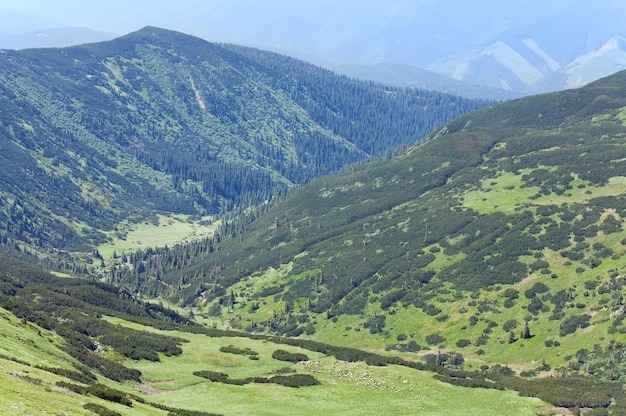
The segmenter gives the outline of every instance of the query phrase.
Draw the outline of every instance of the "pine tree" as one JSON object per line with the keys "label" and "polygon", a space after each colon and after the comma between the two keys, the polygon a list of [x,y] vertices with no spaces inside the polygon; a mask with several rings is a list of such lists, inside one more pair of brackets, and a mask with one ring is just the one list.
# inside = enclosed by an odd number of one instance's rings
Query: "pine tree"
{"label": "pine tree", "polygon": [[523,331],[521,335],[521,338],[524,339],[530,339],[532,336],[529,329],[528,322],[526,321],[524,330]]}
{"label": "pine tree", "polygon": [[513,331],[510,331],[509,333],[510,335],[508,341],[509,344],[515,343],[517,340]]}

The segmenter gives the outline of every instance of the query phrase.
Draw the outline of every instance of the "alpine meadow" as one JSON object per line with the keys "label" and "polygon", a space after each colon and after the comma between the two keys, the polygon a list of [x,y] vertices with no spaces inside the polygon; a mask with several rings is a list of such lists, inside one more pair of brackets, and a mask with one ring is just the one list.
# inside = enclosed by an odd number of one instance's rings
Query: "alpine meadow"
{"label": "alpine meadow", "polygon": [[280,54],[237,45],[212,43],[177,32],[148,27],[110,41],[63,48],[0,50],[0,407],[2,414],[133,415],[470,415],[626,415],[626,329],[624,304],[626,228],[626,72],[619,72],[580,88],[500,102],[464,98],[437,92],[359,81]]}

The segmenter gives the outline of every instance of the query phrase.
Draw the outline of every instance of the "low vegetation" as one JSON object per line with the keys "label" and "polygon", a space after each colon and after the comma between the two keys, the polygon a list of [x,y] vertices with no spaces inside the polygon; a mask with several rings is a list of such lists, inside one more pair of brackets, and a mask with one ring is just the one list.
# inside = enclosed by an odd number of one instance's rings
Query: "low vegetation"
{"label": "low vegetation", "polygon": [[[159,125],[129,123],[124,135],[118,135],[120,119],[98,121],[96,114],[52,97],[33,79],[4,74],[7,86],[20,86],[21,96],[5,100],[12,105],[54,119],[58,140],[77,139],[73,154],[38,147],[31,135],[49,130],[43,119],[19,120],[2,114],[14,159],[28,149],[30,172],[43,172],[56,196],[25,197],[3,191],[1,245],[12,255],[27,258],[36,251],[47,265],[99,277],[93,280],[54,275],[0,256],[0,321],[9,335],[0,337],[0,405],[19,406],[19,394],[9,380],[46,399],[56,413],[139,414],[288,413],[552,414],[551,406],[568,407],[573,414],[624,414],[623,358],[626,221],[626,119],[625,72],[580,89],[521,99],[458,117],[397,157],[359,165],[301,187],[279,204],[274,197],[291,187],[360,159],[380,137],[414,136],[416,124],[400,121],[419,107],[416,92],[375,87],[318,72],[305,76],[310,67],[294,62],[294,78],[269,76],[286,65],[282,57],[244,48],[209,46],[194,40],[176,53],[164,49],[175,35],[150,28],[119,40],[116,47],[133,45],[131,55],[92,62],[114,45],[100,44],[71,50],[79,61],[100,65],[98,92],[90,101],[114,96],[118,115],[162,108],[157,96],[175,97],[185,112],[176,120],[165,118],[161,140],[173,140],[181,150],[162,157],[148,137]],[[160,227],[168,213],[189,214],[189,220],[213,229],[198,238],[177,244],[117,252],[111,232],[121,241],[128,234],[117,225],[148,221]],[[201,70],[181,73],[166,64],[173,59],[179,64],[200,61],[228,75],[222,88],[184,95],[209,81]],[[248,107],[228,98],[235,89],[242,95],[258,88],[266,92],[263,99],[282,103],[283,120],[269,123],[264,101],[251,100]],[[227,151],[215,143],[199,149],[174,139],[201,134],[211,137],[225,134],[238,145]],[[248,59],[247,77],[223,69],[234,55]],[[387,119],[370,129],[347,116],[353,112]],[[275,141],[284,133],[295,131],[301,126],[301,144]],[[221,212],[219,224],[199,219],[197,215]],[[43,50],[13,56],[24,65]],[[368,137],[347,144],[343,137],[360,131]],[[142,100],[125,103],[122,85]],[[152,70],[130,64],[138,58],[150,60]],[[82,168],[74,181],[65,173],[70,165]],[[97,127],[109,141],[101,144],[90,129]],[[77,124],[70,114],[80,114],[90,128]],[[380,107],[380,114],[369,113],[365,101]],[[347,93],[323,98],[331,87]],[[87,69],[73,68],[83,84]],[[99,182],[105,185],[103,194],[87,184]],[[34,200],[48,204],[39,216]],[[136,47],[155,35],[151,48]],[[255,153],[259,160],[238,170]],[[41,406],[27,400],[30,414]],[[15,172],[5,172],[9,183],[15,183]],[[63,408],[62,399],[80,395]],[[222,161],[205,169],[206,159]],[[317,155],[313,143],[326,143]],[[207,49],[202,56],[182,54]],[[143,207],[130,217],[135,202]],[[107,247],[105,256],[95,247]]]}

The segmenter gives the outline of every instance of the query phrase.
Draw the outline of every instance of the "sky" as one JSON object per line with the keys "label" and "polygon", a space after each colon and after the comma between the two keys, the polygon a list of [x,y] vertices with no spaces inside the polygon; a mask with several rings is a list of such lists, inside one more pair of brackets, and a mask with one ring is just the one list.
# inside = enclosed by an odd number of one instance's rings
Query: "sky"
{"label": "sky", "polygon": [[[514,19],[534,18],[556,12],[566,3],[578,7],[592,2],[581,0],[506,0],[450,0],[443,2],[439,0],[174,0],[0,0],[0,10],[4,9],[41,16],[60,25],[83,27],[119,34],[125,34],[149,25],[162,27],[204,37],[212,41],[250,41],[265,42],[264,36],[278,37],[279,28],[288,31],[293,24],[300,24],[309,31],[309,37],[322,36],[321,31],[357,36],[375,32],[386,25],[400,26],[411,23],[428,25],[430,21],[443,22],[442,26],[429,28],[442,33],[450,29],[472,32],[495,31]],[[5,22],[4,28],[0,28],[0,33],[8,30],[19,31],[21,27],[11,27],[10,22]],[[593,0],[593,4],[615,3],[611,0]],[[445,27],[446,16],[455,28]]]}
{"label": "sky", "polygon": [[447,60],[470,53],[483,54],[499,41],[507,42],[514,50],[524,52],[520,41],[531,38],[548,54],[564,66],[583,54],[595,51],[617,34],[626,37],[626,0],[317,0],[0,0],[0,49],[4,47],[1,42],[17,34],[35,33],[40,30],[56,27],[81,27],[111,34],[109,38],[129,33],[147,26],[155,26],[197,36],[209,41],[232,43],[276,51],[331,68],[344,64],[365,64],[389,63],[412,65],[422,68],[445,67]]}
{"label": "sky", "polygon": [[[422,53],[433,54],[425,44],[430,43],[432,47],[454,52],[473,47],[510,26],[557,13],[565,8],[582,9],[595,5],[593,9],[609,8],[619,4],[621,0],[451,0],[444,1],[436,0],[0,0],[0,33],[23,33],[39,29],[46,25],[82,27],[122,35],[149,25],[175,30],[201,37],[209,41],[234,43],[280,50],[298,50],[303,53],[337,59],[349,52],[341,48],[361,48],[360,54],[363,60],[380,60],[381,48],[407,49],[422,45]],[[32,19],[1,18],[3,10],[30,14]]]}

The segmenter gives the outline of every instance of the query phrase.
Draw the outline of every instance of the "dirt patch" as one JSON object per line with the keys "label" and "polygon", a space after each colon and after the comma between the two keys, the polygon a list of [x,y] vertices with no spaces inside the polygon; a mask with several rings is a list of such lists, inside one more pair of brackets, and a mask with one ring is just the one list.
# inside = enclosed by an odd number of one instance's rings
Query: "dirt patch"
{"label": "dirt patch", "polygon": [[153,395],[168,391],[170,390],[166,390],[160,389],[156,386],[164,385],[173,384],[173,381],[163,381],[159,382],[144,382],[140,384],[133,385],[134,388],[141,390],[144,394],[149,395]]}
{"label": "dirt patch", "polygon": [[572,415],[572,413],[568,408],[556,407],[545,407],[538,409],[541,412],[545,412],[549,414],[558,415]]}

